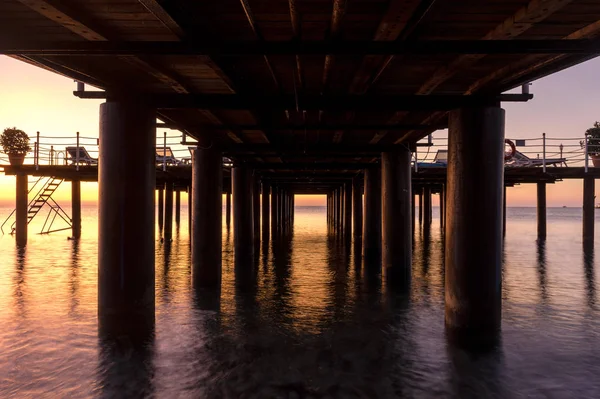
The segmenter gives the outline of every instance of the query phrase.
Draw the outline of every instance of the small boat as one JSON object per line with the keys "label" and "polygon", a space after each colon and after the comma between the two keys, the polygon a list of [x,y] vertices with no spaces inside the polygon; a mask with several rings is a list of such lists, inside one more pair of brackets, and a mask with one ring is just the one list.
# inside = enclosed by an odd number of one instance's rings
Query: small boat
{"label": "small boat", "polygon": [[562,208],[567,208],[567,206],[562,206]]}

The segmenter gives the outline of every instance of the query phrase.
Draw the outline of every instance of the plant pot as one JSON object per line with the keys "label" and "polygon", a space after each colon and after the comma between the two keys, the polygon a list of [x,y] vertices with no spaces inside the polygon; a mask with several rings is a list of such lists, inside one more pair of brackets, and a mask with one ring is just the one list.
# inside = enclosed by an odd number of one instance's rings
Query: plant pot
{"label": "plant pot", "polygon": [[8,154],[10,164],[13,166],[19,166],[23,165],[24,161],[25,155],[24,153],[20,154]]}
{"label": "plant pot", "polygon": [[600,155],[590,155],[592,162],[594,167],[600,168]]}

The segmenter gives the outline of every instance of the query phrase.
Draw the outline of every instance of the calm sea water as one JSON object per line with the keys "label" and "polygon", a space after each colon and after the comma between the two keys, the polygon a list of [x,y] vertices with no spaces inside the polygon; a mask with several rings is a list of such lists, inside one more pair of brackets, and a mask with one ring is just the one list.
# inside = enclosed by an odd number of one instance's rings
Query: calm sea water
{"label": "calm sea water", "polygon": [[[548,209],[548,237],[545,243],[536,243],[535,208],[509,208],[503,272],[503,322],[500,346],[491,352],[474,354],[451,347],[444,336],[443,244],[436,213],[430,238],[416,230],[412,287],[409,297],[397,297],[380,286],[378,277],[365,272],[352,250],[327,232],[324,208],[297,208],[293,235],[262,250],[252,284],[240,286],[234,274],[231,234],[223,227],[223,282],[220,298],[208,302],[196,296],[190,285],[190,252],[186,209],[171,245],[156,243],[156,327],[153,340],[142,347],[126,337],[109,342],[99,337],[97,325],[97,209],[83,209],[83,236],[79,242],[67,240],[68,231],[46,236],[37,235],[40,224],[30,226],[30,238],[26,250],[17,250],[12,236],[0,236],[0,397],[78,397],[351,398],[427,397],[568,398],[600,398],[600,313],[598,295],[600,272],[593,250],[584,251],[581,240],[581,209]],[[0,207],[0,217],[11,211]]]}

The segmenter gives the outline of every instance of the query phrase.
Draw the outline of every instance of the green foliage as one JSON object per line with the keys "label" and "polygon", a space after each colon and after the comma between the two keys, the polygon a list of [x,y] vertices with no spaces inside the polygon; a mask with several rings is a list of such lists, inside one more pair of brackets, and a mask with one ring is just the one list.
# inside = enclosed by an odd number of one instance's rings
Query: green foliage
{"label": "green foliage", "polygon": [[3,148],[3,152],[9,154],[24,154],[31,150],[31,148],[29,145],[29,138],[27,134],[23,131],[14,127],[12,128],[6,128],[0,136],[0,144]]}

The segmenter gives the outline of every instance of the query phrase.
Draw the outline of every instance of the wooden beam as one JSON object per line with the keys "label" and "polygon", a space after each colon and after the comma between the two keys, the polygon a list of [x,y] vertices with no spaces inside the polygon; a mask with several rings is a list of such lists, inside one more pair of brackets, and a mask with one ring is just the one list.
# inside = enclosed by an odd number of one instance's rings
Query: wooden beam
{"label": "wooden beam", "polygon": [[[293,95],[263,96],[226,95],[214,94],[144,94],[139,100],[157,108],[188,109],[204,109],[208,110],[221,109],[244,110],[262,109],[275,110],[295,109],[298,103],[303,110],[370,110],[374,111],[389,110],[448,110],[468,106],[496,105],[500,102],[524,102],[532,99],[533,95],[525,94],[475,95],[470,96],[460,95],[334,95],[330,96],[312,95],[306,95],[299,97]],[[106,92],[82,91],[75,91],[73,95],[83,98],[119,98],[119,94],[114,95]]]}
{"label": "wooden beam", "polygon": [[[194,125],[197,129],[210,131],[227,130],[262,130],[266,129],[275,130],[298,131],[310,131],[327,130],[325,131],[340,130],[368,131],[385,129],[390,130],[420,130],[443,129],[447,127],[447,123],[437,125],[417,124],[395,124],[391,125],[381,124],[310,124],[303,125],[297,124],[289,124],[269,123],[266,122],[252,125],[238,124],[214,125],[210,124],[200,124]],[[175,123],[157,123],[156,128],[164,128],[177,129],[178,125]]]}
{"label": "wooden beam", "polygon": [[345,55],[350,56],[373,55],[423,55],[456,54],[477,55],[500,54],[579,54],[583,55],[600,54],[600,40],[565,40],[561,39],[517,40],[442,40],[382,42],[368,41],[300,41],[264,42],[260,41],[230,42],[206,42],[191,39],[184,42],[160,41],[139,41],[71,42],[38,42],[0,39],[0,54],[11,55],[70,56],[144,56],[167,55],[241,56],[264,55]]}
{"label": "wooden beam", "polygon": [[[483,37],[481,41],[501,40],[508,41],[522,34],[535,25],[573,1],[574,0],[532,0],[525,6],[520,9],[514,14],[506,19]],[[436,88],[456,74],[459,71],[464,70],[485,57],[485,54],[465,54],[455,59],[443,67],[439,68],[419,89],[415,94],[428,94],[433,92]]]}

